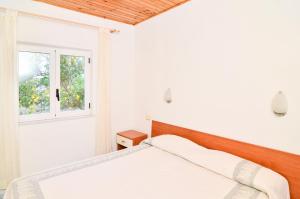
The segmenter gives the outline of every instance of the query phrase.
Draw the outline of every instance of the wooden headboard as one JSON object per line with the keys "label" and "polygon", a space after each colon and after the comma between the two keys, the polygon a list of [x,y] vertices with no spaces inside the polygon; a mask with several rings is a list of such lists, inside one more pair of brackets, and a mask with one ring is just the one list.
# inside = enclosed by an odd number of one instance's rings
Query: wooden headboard
{"label": "wooden headboard", "polygon": [[291,199],[300,199],[300,156],[293,154],[246,143],[213,135],[172,125],[154,121],[152,123],[152,136],[157,136],[165,134],[171,134],[180,136],[188,139],[198,144],[210,149],[218,150],[230,153],[248,160],[255,162],[268,168],[282,175],[288,180],[291,194]]}

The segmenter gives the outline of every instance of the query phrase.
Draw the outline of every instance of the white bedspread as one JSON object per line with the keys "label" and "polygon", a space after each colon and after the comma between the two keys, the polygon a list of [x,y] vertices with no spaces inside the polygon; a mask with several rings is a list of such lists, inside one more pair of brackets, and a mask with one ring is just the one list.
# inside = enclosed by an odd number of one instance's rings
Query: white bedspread
{"label": "white bedspread", "polygon": [[220,199],[227,195],[237,184],[237,183],[220,175],[217,175],[203,168],[197,166],[177,157],[155,148],[151,147],[143,150],[99,165],[69,173],[42,181],[40,182],[40,186],[44,195],[45,199],[65,199],[69,198],[76,199],[81,199],[85,198],[92,199],[106,198],[115,199],[123,198],[138,199],[181,199],[185,198],[192,199],[200,198],[207,199]]}
{"label": "white bedspread", "polygon": [[[241,184],[236,180],[207,168],[201,166],[196,162],[202,162],[202,159],[195,162],[189,160],[190,157],[185,158],[180,156],[190,150],[203,150],[198,148],[199,146],[179,141],[175,148],[172,145],[166,144],[161,139],[157,146],[142,145],[134,148],[106,155],[105,158],[96,158],[55,169],[18,180],[12,183],[4,199],[117,199],[121,198],[136,199],[265,199],[269,198],[265,193],[253,188]],[[182,154],[177,155],[174,153],[181,153],[180,147],[184,149]],[[160,143],[164,149],[157,147]]]}

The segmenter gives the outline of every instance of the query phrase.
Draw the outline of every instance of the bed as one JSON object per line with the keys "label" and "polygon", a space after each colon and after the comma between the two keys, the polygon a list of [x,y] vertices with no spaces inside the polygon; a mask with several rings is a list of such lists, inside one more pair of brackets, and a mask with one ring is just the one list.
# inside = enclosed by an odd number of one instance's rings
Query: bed
{"label": "bed", "polygon": [[[3,199],[80,199],[84,198],[93,199],[105,198],[114,199],[120,198],[141,199],[180,199],[185,198],[194,199],[198,198],[213,199],[290,199],[290,191],[287,179],[276,172],[246,159],[218,150],[212,150],[200,145],[192,139],[184,139],[188,137],[182,134],[187,130],[154,121],[152,131],[153,138],[146,140],[138,146],[85,160],[18,179],[11,183]],[[181,135],[176,135],[180,129]],[[190,132],[188,135],[194,134]]]}

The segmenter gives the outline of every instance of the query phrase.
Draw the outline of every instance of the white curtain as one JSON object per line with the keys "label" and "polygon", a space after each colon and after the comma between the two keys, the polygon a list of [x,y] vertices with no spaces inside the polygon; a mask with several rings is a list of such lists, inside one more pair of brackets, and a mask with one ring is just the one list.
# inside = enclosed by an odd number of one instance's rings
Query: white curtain
{"label": "white curtain", "polygon": [[111,75],[110,70],[111,70],[110,63],[111,44],[110,39],[110,34],[108,30],[99,29],[99,53],[98,57],[97,78],[97,83],[96,87],[97,89],[96,94],[97,92],[96,101],[96,155],[112,152],[112,138],[111,123],[111,119],[110,108],[111,110],[110,101],[110,79]]}
{"label": "white curtain", "polygon": [[6,12],[0,14],[0,94],[0,163],[0,189],[6,188],[10,181],[19,176],[19,166],[18,143],[18,107],[17,98],[18,94],[17,83],[16,54],[16,30],[17,12],[8,10],[4,11]]}

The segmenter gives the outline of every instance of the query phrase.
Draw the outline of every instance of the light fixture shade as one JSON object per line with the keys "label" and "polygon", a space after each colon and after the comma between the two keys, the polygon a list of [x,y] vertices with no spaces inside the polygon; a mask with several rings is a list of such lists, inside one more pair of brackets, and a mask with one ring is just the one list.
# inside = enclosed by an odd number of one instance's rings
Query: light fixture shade
{"label": "light fixture shade", "polygon": [[170,88],[168,88],[165,93],[164,97],[164,101],[167,103],[172,103],[172,93]]}
{"label": "light fixture shade", "polygon": [[282,91],[279,91],[274,97],[272,103],[272,109],[274,114],[278,116],[285,116],[287,114],[288,110],[288,103],[287,99],[285,95]]}

